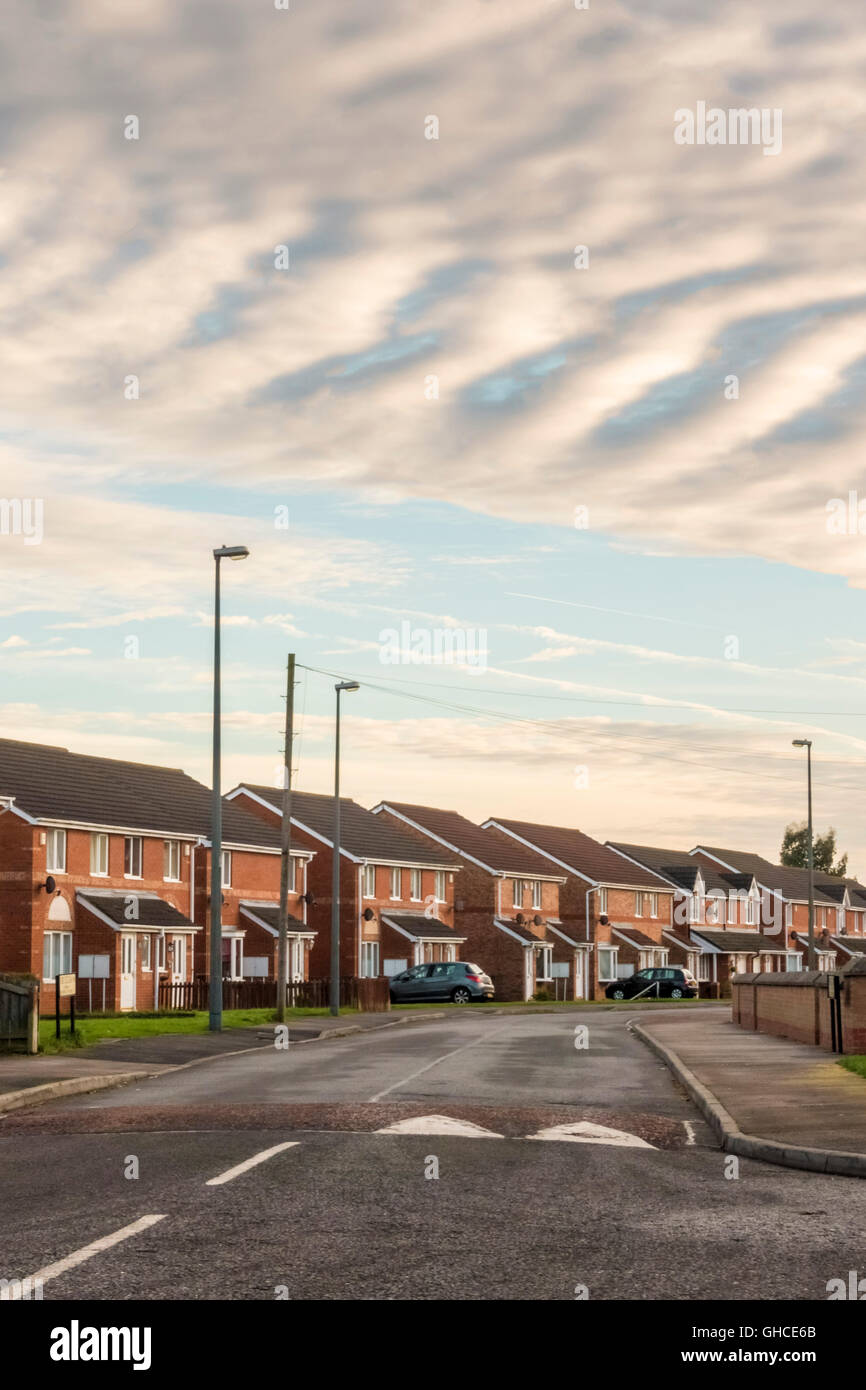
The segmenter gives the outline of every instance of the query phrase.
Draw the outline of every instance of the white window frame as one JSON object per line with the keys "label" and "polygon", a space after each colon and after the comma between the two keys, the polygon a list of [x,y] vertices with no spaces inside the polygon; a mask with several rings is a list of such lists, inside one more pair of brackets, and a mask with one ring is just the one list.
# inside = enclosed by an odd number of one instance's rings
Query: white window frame
{"label": "white window frame", "polygon": [[730,925],[737,923],[737,901],[736,890],[729,893],[727,907],[727,923]]}
{"label": "white window frame", "polygon": [[67,833],[65,829],[57,828],[49,828],[46,833],[46,872],[66,874],[67,852]]}
{"label": "white window frame", "polygon": [[[71,973],[72,967],[73,932],[46,931],[43,936],[43,981],[53,981],[57,975]],[[50,972],[46,972],[46,964],[51,967]]]}
{"label": "white window frame", "polygon": [[[615,982],[618,978],[618,946],[601,945],[597,947],[598,953],[598,975],[599,983]],[[605,955],[610,958],[610,968],[613,973],[605,974],[602,968],[602,959]]]}
{"label": "white window frame", "polygon": [[607,915],[608,911],[608,891],[607,887],[600,887],[598,891],[598,907],[600,915]]}
{"label": "white window frame", "polygon": [[649,896],[650,902],[650,918],[658,918],[658,892],[650,892]]}
{"label": "white window frame", "polygon": [[410,901],[417,902],[422,900],[422,871],[417,868],[410,869]]}
{"label": "white window frame", "polygon": [[444,960],[447,962],[452,963],[456,961],[456,946],[453,944],[449,944],[444,947],[445,953]]}
{"label": "white window frame", "polygon": [[363,867],[363,897],[366,898],[374,899],[376,895],[376,866],[372,864],[365,864]]}
{"label": "white window frame", "polygon": [[635,897],[634,914],[636,918],[643,918],[643,895],[642,891],[636,891],[634,897]]}
{"label": "white window frame", "polygon": [[107,877],[109,873],[109,834],[102,832],[92,832],[90,838],[90,877]]}
{"label": "white window frame", "polygon": [[[360,951],[360,973],[362,978],[376,978],[379,974],[379,941],[362,941]],[[375,969],[371,970],[369,965],[374,965]]]}
{"label": "white window frame", "polygon": [[391,868],[390,873],[390,897],[392,901],[402,901],[402,870],[399,868]]}
{"label": "white window frame", "polygon": [[446,903],[446,888],[447,888],[445,871],[435,870],[434,891],[434,898],[437,903]]}
{"label": "white window frame", "polygon": [[512,879],[512,907],[516,910],[521,910],[523,905],[524,880],[520,879]]}
{"label": "white window frame", "polygon": [[802,967],[803,955],[802,951],[788,951],[786,955],[786,971],[801,971]]}
{"label": "white window frame", "polygon": [[697,978],[699,982],[708,982],[712,980],[712,960],[711,953],[707,952],[700,952],[698,959],[698,965]]}
{"label": "white window frame", "polygon": [[[124,841],[124,879],[141,879],[143,875],[143,838],[139,836],[125,836]],[[138,872],[127,871],[127,860],[129,861],[130,869],[134,869],[136,860],[135,849],[137,845]]]}
{"label": "white window frame", "polygon": [[140,952],[141,968],[144,973],[152,973],[152,961],[153,957],[152,942],[152,938],[151,933],[143,932],[140,935]]}
{"label": "white window frame", "polygon": [[227,849],[221,849],[220,879],[221,888],[232,887],[232,851]]}
{"label": "white window frame", "polygon": [[156,963],[157,973],[163,973],[166,969],[166,935],[162,931],[157,938]]}
{"label": "white window frame", "polygon": [[688,914],[688,921],[693,923],[701,921],[700,914],[700,902],[699,895],[695,893],[690,893],[689,897]]}
{"label": "white window frame", "polygon": [[542,908],[542,884],[540,880],[532,880],[530,883],[532,898],[532,905],[533,909],[538,910]]}
{"label": "white window frame", "polygon": [[[180,882],[182,870],[182,856],[181,841],[167,838],[164,842],[164,871],[163,878],[165,882]],[[173,861],[176,857],[176,872],[172,872],[175,866]]]}
{"label": "white window frame", "polygon": [[536,982],[548,982],[552,980],[553,950],[553,945],[546,945],[536,949]]}

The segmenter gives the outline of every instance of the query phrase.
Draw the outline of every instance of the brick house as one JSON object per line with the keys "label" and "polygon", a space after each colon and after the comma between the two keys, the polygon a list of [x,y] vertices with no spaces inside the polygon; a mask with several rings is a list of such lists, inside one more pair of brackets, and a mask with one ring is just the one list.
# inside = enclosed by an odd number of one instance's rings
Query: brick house
{"label": "brick house", "polygon": [[669,882],[577,829],[504,819],[489,819],[483,828],[495,828],[545,857],[553,871],[567,874],[559,894],[561,925],[550,928],[574,949],[573,998],[603,998],[607,985],[642,968],[667,965],[670,952],[674,950],[674,963],[688,963],[689,951],[672,940],[673,889]]}
{"label": "brick house", "polygon": [[702,995],[717,997],[730,992],[730,976],[745,969],[751,970],[753,960],[761,961],[757,968],[766,971],[786,968],[787,953],[783,937],[772,928],[772,911],[768,911],[764,921],[760,887],[751,871],[716,864],[685,851],[656,847],[609,842],[617,851],[638,864],[644,864],[669,883],[674,890],[673,925],[665,935],[670,942],[677,963],[687,964],[699,981]]}
{"label": "brick house", "polygon": [[[179,770],[73,753],[61,748],[0,739],[0,970],[31,973],[40,979],[42,1011],[54,1010],[56,974],[77,974],[77,1007],[112,1011],[156,1008],[161,981],[183,982],[207,971],[209,952],[210,790]],[[244,940],[264,949],[239,913],[243,899],[275,901],[279,888],[279,837],[239,808],[233,808],[223,825],[223,950],[228,974],[244,976]]]}
{"label": "brick house", "polygon": [[[465,937],[454,925],[454,880],[461,867],[457,857],[407,834],[402,827],[391,825],[350,799],[341,797],[340,870],[340,973],[349,976],[390,976],[423,961],[449,961],[458,959]],[[292,844],[316,852],[309,871],[309,921],[318,931],[310,966],[314,978],[330,977],[334,797],[292,790]],[[271,827],[280,826],[282,791],[265,785],[242,783],[227,794],[227,804],[242,806]]]}
{"label": "brick house", "polygon": [[437,845],[462,864],[455,902],[455,921],[466,942],[463,958],[477,963],[492,976],[498,998],[506,1000],[529,999],[541,988],[554,995],[559,966],[568,989],[573,990],[577,945],[554,928],[560,927],[559,890],[565,879],[562,871],[541,856],[494,828],[484,830],[456,812],[405,803],[383,801],[372,809],[376,817],[411,834],[420,844]]}
{"label": "brick house", "polygon": [[[727,868],[748,869],[754,876],[762,895],[773,903],[775,919],[785,927],[782,934],[788,953],[788,969],[796,970],[804,967],[808,946],[808,869],[777,865],[754,854],[698,845],[692,852],[699,861]],[[833,970],[842,966],[853,957],[866,951],[866,888],[855,879],[830,875],[816,871],[814,875],[814,925],[818,970]]]}

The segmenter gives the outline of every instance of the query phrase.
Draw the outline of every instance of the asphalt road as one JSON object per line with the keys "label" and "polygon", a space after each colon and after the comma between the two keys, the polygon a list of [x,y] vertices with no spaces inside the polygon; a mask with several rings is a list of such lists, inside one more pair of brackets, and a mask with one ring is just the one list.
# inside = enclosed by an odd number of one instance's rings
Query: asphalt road
{"label": "asphalt road", "polygon": [[[508,1299],[573,1300],[584,1287],[591,1299],[826,1299],[826,1282],[863,1265],[866,1183],[808,1174],[740,1160],[738,1177],[669,1073],[628,1030],[624,1013],[493,1016],[469,1010],[440,1020],[281,1049],[270,1046],[179,1070],[137,1085],[11,1115],[0,1121],[0,1279],[42,1275],[45,1299]],[[588,1047],[575,1048],[574,1028],[586,1025]],[[554,1128],[560,1137],[532,1138]]]}

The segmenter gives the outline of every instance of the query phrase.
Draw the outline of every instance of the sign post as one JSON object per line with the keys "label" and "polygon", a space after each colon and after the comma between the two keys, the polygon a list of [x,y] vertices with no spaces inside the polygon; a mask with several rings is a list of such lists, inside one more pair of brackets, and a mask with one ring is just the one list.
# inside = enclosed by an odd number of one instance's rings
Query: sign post
{"label": "sign post", "polygon": [[56,1037],[60,1039],[60,1000],[65,997],[70,999],[70,1032],[74,1034],[75,1030],[75,1006],[76,978],[75,974],[69,973],[67,974],[59,974],[55,977],[56,997]]}

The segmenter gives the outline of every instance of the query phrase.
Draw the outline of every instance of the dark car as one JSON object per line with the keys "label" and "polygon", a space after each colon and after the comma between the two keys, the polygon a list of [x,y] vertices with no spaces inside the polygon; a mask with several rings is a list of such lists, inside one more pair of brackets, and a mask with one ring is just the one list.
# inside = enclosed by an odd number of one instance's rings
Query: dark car
{"label": "dark car", "polygon": [[607,999],[630,999],[639,996],[649,999],[660,997],[679,999],[696,997],[699,992],[698,983],[688,971],[674,967],[642,969],[629,977],[610,984],[605,991]]}
{"label": "dark car", "polygon": [[458,1003],[466,1003],[480,999],[492,999],[495,993],[492,979],[475,964],[463,962],[442,962],[414,966],[391,978],[389,983],[391,1003],[449,1000]]}

